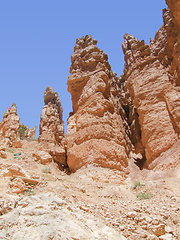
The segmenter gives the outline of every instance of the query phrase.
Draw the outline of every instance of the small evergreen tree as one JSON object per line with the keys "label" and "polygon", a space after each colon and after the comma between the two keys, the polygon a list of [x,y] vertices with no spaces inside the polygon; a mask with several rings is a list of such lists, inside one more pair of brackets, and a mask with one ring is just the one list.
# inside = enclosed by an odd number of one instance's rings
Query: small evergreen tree
{"label": "small evergreen tree", "polygon": [[25,135],[26,127],[25,128],[24,124],[22,124],[18,131],[18,133],[20,137],[21,140]]}

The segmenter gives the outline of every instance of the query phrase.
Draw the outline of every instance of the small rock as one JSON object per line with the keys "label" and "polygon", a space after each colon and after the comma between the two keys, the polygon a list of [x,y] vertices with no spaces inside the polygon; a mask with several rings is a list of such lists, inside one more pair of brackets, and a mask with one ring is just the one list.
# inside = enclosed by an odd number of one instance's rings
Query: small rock
{"label": "small rock", "polygon": [[11,184],[9,184],[12,189],[13,189],[13,193],[18,193],[16,194],[24,192],[26,188],[26,186],[24,182],[21,178],[16,178],[11,182],[9,183]]}
{"label": "small rock", "polygon": [[135,212],[129,212],[127,215],[128,218],[135,218],[137,215],[137,213]]}
{"label": "small rock", "polygon": [[22,167],[16,164],[13,164],[13,165],[8,168],[8,169],[11,174],[11,176],[16,175],[17,176],[28,177],[26,173]]}
{"label": "small rock", "polygon": [[152,224],[149,228],[156,236],[160,236],[165,234],[165,225],[163,224],[162,224],[155,226],[154,224],[152,227]]}
{"label": "small rock", "polygon": [[145,220],[147,223],[151,223],[152,222],[152,218],[148,216],[147,217],[146,215]]}
{"label": "small rock", "polygon": [[146,238],[147,237],[147,233],[143,232],[140,234],[141,239],[142,238]]}
{"label": "small rock", "polygon": [[124,231],[125,229],[125,227],[123,226],[119,226],[120,231]]}
{"label": "small rock", "polygon": [[13,147],[16,148],[22,148],[22,144],[20,140],[21,139],[16,138],[14,142],[13,140]]}
{"label": "small rock", "polygon": [[158,225],[159,223],[159,219],[157,218],[153,218],[152,221],[152,225]]}
{"label": "small rock", "polygon": [[8,158],[7,157],[7,154],[3,151],[0,151],[0,157],[4,159]]}
{"label": "small rock", "polygon": [[171,227],[167,226],[165,226],[165,229],[166,233],[173,233],[173,229]]}
{"label": "small rock", "polygon": [[80,206],[80,209],[86,212],[89,212],[89,209],[88,208],[84,206]]}
{"label": "small rock", "polygon": [[48,153],[44,151],[38,151],[34,153],[33,152],[33,156],[34,156],[36,160],[41,162],[41,164],[48,164],[49,163],[53,161],[51,160],[53,160],[51,155]]}
{"label": "small rock", "polygon": [[159,238],[157,236],[153,235],[149,235],[146,239],[147,240],[158,240]]}
{"label": "small rock", "polygon": [[159,240],[172,240],[172,234],[167,233],[159,237]]}
{"label": "small rock", "polygon": [[0,151],[5,151],[6,150],[6,146],[1,144],[0,147]]}

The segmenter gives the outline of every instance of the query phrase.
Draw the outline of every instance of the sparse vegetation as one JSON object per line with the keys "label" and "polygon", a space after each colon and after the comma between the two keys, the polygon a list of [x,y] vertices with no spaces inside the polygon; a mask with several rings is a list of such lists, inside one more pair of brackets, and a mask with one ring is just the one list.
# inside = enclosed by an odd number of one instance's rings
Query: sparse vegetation
{"label": "sparse vegetation", "polygon": [[33,189],[27,189],[29,190],[25,190],[25,194],[29,196],[35,195],[35,190]]}
{"label": "sparse vegetation", "polygon": [[139,180],[136,180],[133,184],[132,188],[135,189],[138,187],[141,187],[142,185]]}
{"label": "sparse vegetation", "polygon": [[21,140],[25,135],[26,127],[25,128],[24,124],[22,124],[18,131],[18,133]]}
{"label": "sparse vegetation", "polygon": [[151,193],[143,192],[141,192],[137,194],[137,198],[141,200],[151,199],[153,196]]}
{"label": "sparse vegetation", "polygon": [[51,168],[48,166],[46,166],[42,168],[42,172],[45,173],[51,173]]}
{"label": "sparse vegetation", "polygon": [[6,151],[13,153],[15,152],[15,149],[6,149]]}
{"label": "sparse vegetation", "polygon": [[20,158],[21,152],[18,153],[15,153],[13,159],[16,159],[21,160],[21,156]]}
{"label": "sparse vegetation", "polygon": [[17,153],[15,153],[14,156],[20,156],[21,154],[21,152]]}
{"label": "sparse vegetation", "polygon": [[21,160],[21,157],[19,157],[15,156],[15,157],[12,158],[15,159]]}

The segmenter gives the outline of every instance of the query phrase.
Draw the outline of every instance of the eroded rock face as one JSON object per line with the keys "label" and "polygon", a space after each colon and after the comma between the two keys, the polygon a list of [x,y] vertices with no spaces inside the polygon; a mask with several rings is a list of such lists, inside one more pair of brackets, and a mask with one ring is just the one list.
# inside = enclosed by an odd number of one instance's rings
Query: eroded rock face
{"label": "eroded rock face", "polygon": [[64,165],[66,164],[65,140],[64,127],[64,123],[62,119],[62,114],[63,112],[61,104],[58,93],[54,91],[52,87],[47,87],[44,93],[44,101],[45,105],[41,113],[38,142],[40,143],[39,148],[41,150],[45,150],[51,154],[55,160]]}
{"label": "eroded rock face", "polygon": [[62,119],[62,108],[61,103],[59,99],[59,95],[51,88],[53,87],[47,87],[44,93],[44,99],[45,105],[41,113],[40,123],[39,130],[39,136],[38,140],[39,142],[43,142],[43,141],[57,144],[61,144],[64,138],[64,123]]}
{"label": "eroded rock face", "polygon": [[163,152],[170,148],[179,138],[180,128],[180,94],[178,68],[177,60],[175,58],[175,48],[178,48],[178,44],[176,36],[177,27],[168,9],[163,11],[164,24],[156,34],[155,39],[151,43],[150,48],[144,41],[140,41],[127,33],[124,37],[123,50],[125,57],[125,63],[124,76],[127,88],[128,88],[133,104],[137,110],[139,122],[141,129],[141,140],[144,147],[147,160],[145,165],[147,166],[157,157]]}
{"label": "eroded rock face", "polygon": [[[71,58],[72,64],[70,70],[71,74],[68,79],[68,91],[72,94],[73,112],[68,120],[67,135],[67,162],[71,171],[75,171],[82,166],[89,163],[95,163],[101,166],[106,167],[115,168],[126,172],[128,164],[127,159],[131,146],[129,138],[126,132],[125,126],[129,127],[125,120],[125,113],[122,107],[119,99],[116,94],[119,88],[116,82],[116,78],[108,62],[108,58],[106,54],[96,46],[97,42],[90,35],[76,40],[76,43],[74,49],[74,53]],[[119,113],[122,112],[122,117]]]}
{"label": "eroded rock face", "polygon": [[12,106],[7,109],[3,117],[3,119],[1,123],[0,124],[0,140],[7,139],[11,140],[10,141],[10,145],[15,141],[17,137],[17,133],[19,128],[19,121],[20,119],[18,115],[17,114],[17,109],[15,104],[12,105]]}
{"label": "eroded rock face", "polygon": [[180,0],[166,0],[166,3],[169,7],[172,13],[174,18],[175,18],[179,25],[180,25],[180,14],[179,16],[180,8]]}
{"label": "eroded rock face", "polygon": [[173,16],[172,12],[168,9],[163,9],[163,18],[164,24],[156,33],[154,40],[151,40],[151,42],[150,46],[151,54],[157,57],[168,73],[171,81],[174,85],[179,86],[180,86],[180,68],[179,63],[180,47],[178,39],[179,30],[179,26],[177,21],[176,20]]}

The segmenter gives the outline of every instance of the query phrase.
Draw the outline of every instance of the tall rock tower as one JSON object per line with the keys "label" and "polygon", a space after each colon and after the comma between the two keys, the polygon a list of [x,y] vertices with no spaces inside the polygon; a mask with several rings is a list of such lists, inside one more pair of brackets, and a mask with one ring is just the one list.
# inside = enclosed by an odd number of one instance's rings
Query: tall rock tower
{"label": "tall rock tower", "polygon": [[57,92],[54,92],[53,88],[48,86],[45,91],[44,94],[44,101],[45,105],[41,113],[39,130],[39,134],[38,141],[42,147],[43,148],[41,149],[46,148],[56,161],[65,166],[66,162],[65,144],[64,123],[62,119],[62,114],[63,112],[60,100],[59,101],[59,96]]}
{"label": "tall rock tower", "polygon": [[125,113],[120,102],[120,99],[116,97],[119,88],[116,82],[116,75],[112,71],[108,62],[108,58],[106,54],[96,46],[97,42],[95,39],[92,39],[91,35],[77,39],[71,59],[70,75],[68,79],[68,90],[72,95],[73,112],[68,120],[67,135],[67,162],[71,171],[75,171],[82,166],[93,163],[100,166],[118,169],[124,172],[128,172],[128,156],[131,146],[132,148],[126,129],[127,125]]}

